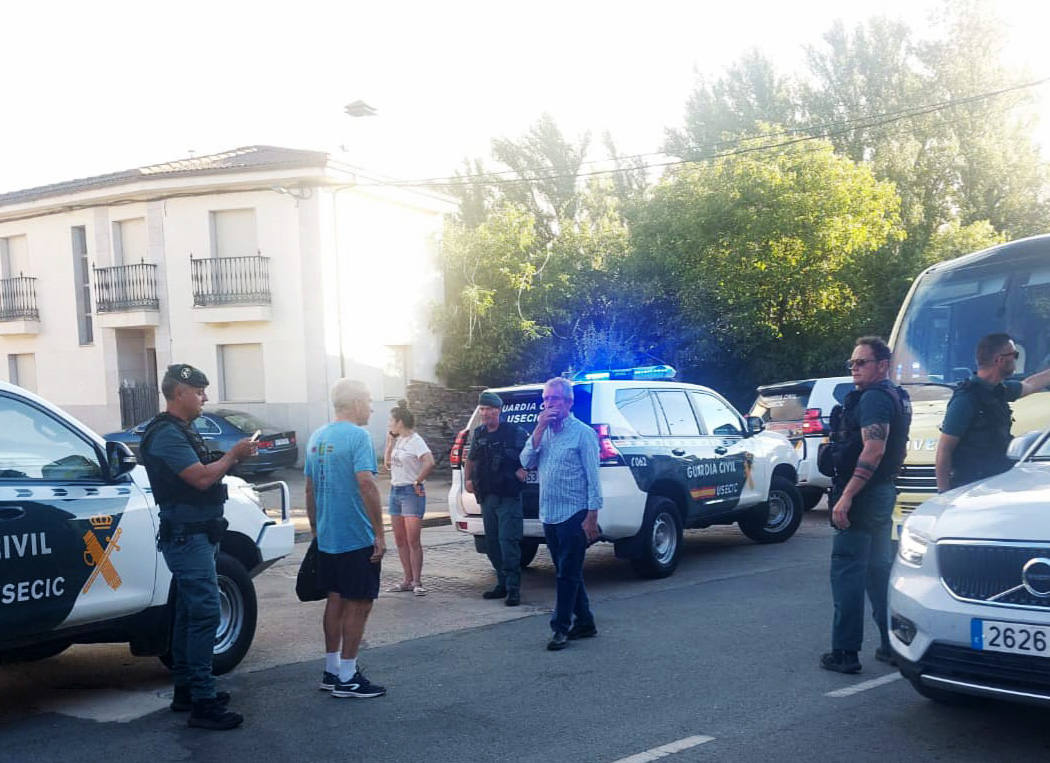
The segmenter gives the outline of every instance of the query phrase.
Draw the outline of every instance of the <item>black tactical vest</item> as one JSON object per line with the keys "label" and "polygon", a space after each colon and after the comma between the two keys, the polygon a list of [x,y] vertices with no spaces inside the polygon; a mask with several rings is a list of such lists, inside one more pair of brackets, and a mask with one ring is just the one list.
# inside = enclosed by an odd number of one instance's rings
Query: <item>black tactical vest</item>
{"label": "black tactical vest", "polygon": [[471,450],[469,456],[472,462],[471,476],[479,501],[488,495],[497,495],[503,497],[515,497],[519,495],[523,486],[514,474],[521,468],[519,456],[528,434],[519,428],[502,421],[495,432],[489,432],[483,423],[474,430],[471,441]]}
{"label": "black tactical vest", "polygon": [[885,394],[893,401],[894,415],[889,424],[890,430],[883,457],[869,482],[893,481],[904,461],[912,413],[910,398],[906,390],[886,380],[864,390],[854,390],[849,393],[841,406],[836,406],[831,415],[831,456],[834,466],[834,486],[840,493],[852,476],[863,448],[863,440],[859,416],[861,396],[865,394]]}
{"label": "black tactical vest", "polygon": [[153,437],[162,426],[174,425],[186,438],[202,463],[208,464],[220,457],[209,450],[198,432],[188,423],[166,412],[162,412],[152,419],[145,429],[140,446],[140,455],[147,472],[156,502],[163,509],[178,503],[203,508],[218,508],[216,516],[220,516],[227,497],[227,489],[221,479],[203,491],[195,488],[181,479],[164,460],[150,453],[150,445]]}
{"label": "black tactical vest", "polygon": [[1011,438],[1012,414],[1005,396],[1005,388],[1002,384],[991,386],[972,378],[959,383],[953,395],[953,400],[958,396],[970,396],[976,404],[977,412],[969,427],[961,437],[952,455],[952,467],[951,484],[956,487],[1004,472],[1012,466],[1012,462],[1005,457]]}

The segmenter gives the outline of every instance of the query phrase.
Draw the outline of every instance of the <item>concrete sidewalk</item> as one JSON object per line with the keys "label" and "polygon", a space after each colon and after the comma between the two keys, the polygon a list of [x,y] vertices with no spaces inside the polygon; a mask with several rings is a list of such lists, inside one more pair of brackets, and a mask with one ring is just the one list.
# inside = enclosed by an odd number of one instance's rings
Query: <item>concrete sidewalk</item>
{"label": "concrete sidewalk", "polygon": [[[296,528],[296,542],[310,539],[310,530],[305,508],[305,479],[302,469],[281,469],[269,475],[251,480],[258,483],[279,480],[287,483],[291,494],[292,518]],[[426,508],[422,525],[427,527],[449,524],[448,495],[451,484],[451,471],[444,471],[430,475],[426,482]],[[390,489],[390,474],[381,472],[376,477],[382,502],[384,525],[389,528],[390,518],[387,512]],[[274,500],[273,493],[263,495],[268,505]]]}

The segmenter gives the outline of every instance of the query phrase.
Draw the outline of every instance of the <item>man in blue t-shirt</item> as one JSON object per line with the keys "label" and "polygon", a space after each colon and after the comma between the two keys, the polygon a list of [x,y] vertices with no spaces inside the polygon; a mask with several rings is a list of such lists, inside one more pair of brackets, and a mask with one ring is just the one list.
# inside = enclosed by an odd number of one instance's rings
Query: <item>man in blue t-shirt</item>
{"label": "man in blue t-shirt", "polygon": [[375,481],[377,466],[371,438],[364,428],[372,414],[370,394],[362,382],[341,379],[332,387],[331,398],[336,420],[315,431],[308,442],[305,465],[307,514],[317,542],[319,585],[328,592],[323,620],[326,656],[320,688],[331,692],[334,697],[370,698],[385,695],[385,689],[368,681],[357,666],[357,655],[367,619],[379,591],[381,561],[385,548],[379,491]]}
{"label": "man in blue t-shirt", "polygon": [[1013,464],[1005,455],[1011,439],[1012,414],[1009,403],[1050,385],[1050,368],[1020,381],[1009,379],[1015,374],[1019,353],[1010,336],[1004,333],[993,333],[982,338],[976,348],[977,373],[957,387],[950,401],[942,424],[935,465],[938,492],[943,492],[1008,470]]}

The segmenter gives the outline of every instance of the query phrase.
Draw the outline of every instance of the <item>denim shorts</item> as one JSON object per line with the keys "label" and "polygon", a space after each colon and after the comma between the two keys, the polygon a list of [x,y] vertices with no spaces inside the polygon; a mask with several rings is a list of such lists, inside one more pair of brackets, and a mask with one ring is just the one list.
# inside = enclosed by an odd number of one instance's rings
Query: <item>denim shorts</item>
{"label": "denim shorts", "polygon": [[424,517],[426,498],[416,494],[414,484],[392,486],[389,499],[389,513],[390,517],[399,516],[410,516],[420,518]]}

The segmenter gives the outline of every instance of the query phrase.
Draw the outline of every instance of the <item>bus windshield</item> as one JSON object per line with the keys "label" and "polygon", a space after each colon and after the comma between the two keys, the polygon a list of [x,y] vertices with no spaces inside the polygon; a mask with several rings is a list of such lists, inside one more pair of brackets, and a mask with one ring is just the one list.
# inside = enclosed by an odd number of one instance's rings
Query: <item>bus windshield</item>
{"label": "bus windshield", "polygon": [[955,266],[947,265],[927,273],[917,285],[901,319],[894,343],[893,375],[897,383],[922,387],[921,396],[927,399],[951,396],[950,386],[968,378],[976,367],[975,348],[980,337],[993,332],[1006,332],[1012,336],[1019,352],[1015,378],[1023,378],[1050,365],[1050,240],[1043,238],[1003,251],[994,250]]}

